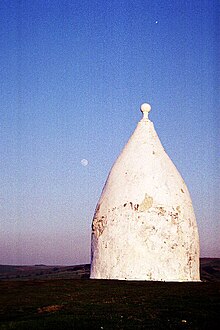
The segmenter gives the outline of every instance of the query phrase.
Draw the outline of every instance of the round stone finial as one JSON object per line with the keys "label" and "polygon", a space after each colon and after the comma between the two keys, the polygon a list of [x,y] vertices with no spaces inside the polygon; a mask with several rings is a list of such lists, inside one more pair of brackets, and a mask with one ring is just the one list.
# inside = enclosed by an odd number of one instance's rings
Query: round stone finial
{"label": "round stone finial", "polygon": [[149,119],[148,118],[148,113],[150,112],[151,108],[150,104],[146,103],[143,103],[141,106],[141,110],[143,114],[143,118]]}

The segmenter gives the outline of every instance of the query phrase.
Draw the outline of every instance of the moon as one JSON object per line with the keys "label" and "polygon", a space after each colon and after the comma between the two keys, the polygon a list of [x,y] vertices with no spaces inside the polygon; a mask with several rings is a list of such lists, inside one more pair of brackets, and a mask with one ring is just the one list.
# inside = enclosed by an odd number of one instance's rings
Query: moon
{"label": "moon", "polygon": [[88,161],[87,159],[82,159],[81,162],[82,167],[83,166],[87,166],[89,162]]}

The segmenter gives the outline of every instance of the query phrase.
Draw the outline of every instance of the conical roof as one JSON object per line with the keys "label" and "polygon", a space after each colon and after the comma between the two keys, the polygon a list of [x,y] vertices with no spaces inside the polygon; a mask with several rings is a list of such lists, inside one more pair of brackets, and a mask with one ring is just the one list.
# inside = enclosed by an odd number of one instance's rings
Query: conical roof
{"label": "conical roof", "polygon": [[142,104],[141,109],[143,117],[113,166],[110,172],[97,205],[93,221],[92,238],[91,278],[102,278],[138,280],[186,281],[199,280],[199,241],[196,221],[190,196],[185,183],[175,166],[164,150],[152,123],[148,118],[148,114],[151,108],[149,104]]}

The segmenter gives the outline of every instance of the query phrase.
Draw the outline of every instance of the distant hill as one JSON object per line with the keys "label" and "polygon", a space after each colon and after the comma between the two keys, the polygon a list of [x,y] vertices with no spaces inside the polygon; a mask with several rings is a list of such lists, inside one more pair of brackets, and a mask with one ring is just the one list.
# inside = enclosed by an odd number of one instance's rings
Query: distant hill
{"label": "distant hill", "polygon": [[50,279],[78,279],[89,278],[90,271],[90,267],[89,263],[84,265],[64,266],[48,266],[44,265],[22,266],[0,265],[0,280],[26,280],[43,279],[41,280]]}
{"label": "distant hill", "polygon": [[[41,264],[37,265],[25,266],[0,265],[0,280],[28,280],[43,279],[41,280],[50,279],[78,279],[89,278],[90,272],[90,264],[79,265],[67,266],[48,266]],[[220,258],[200,258],[200,268],[201,280],[207,282],[220,282]]]}
{"label": "distant hill", "polygon": [[200,269],[201,279],[202,281],[211,282],[220,282],[220,258],[201,258],[200,261]]}

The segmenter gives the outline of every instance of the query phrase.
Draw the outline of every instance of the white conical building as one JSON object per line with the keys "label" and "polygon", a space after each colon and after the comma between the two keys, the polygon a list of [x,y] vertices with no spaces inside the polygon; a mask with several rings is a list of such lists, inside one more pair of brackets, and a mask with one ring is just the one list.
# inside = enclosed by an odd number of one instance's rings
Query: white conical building
{"label": "white conical building", "polygon": [[96,209],[92,225],[92,240],[91,279],[143,280],[164,281],[200,281],[199,266],[199,239],[196,221],[190,196],[185,183],[174,165],[166,153],[158,137],[153,124],[148,118],[148,114],[151,108],[147,103],[140,106],[144,117],[138,124],[136,129],[113,166],[109,174]]}

